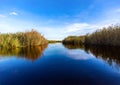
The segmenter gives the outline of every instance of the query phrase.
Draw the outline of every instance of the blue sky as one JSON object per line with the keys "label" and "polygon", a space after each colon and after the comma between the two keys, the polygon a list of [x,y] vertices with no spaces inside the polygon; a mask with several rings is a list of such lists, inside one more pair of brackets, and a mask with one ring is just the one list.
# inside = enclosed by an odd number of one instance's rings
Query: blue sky
{"label": "blue sky", "polygon": [[0,0],[0,32],[4,33],[9,32],[27,31],[28,30],[35,29],[42,33],[47,39],[62,39],[70,35],[83,35],[87,33],[91,33],[97,29],[99,29],[103,27],[103,26],[107,26],[111,24],[115,24],[120,22],[120,4],[119,6],[120,0]]}

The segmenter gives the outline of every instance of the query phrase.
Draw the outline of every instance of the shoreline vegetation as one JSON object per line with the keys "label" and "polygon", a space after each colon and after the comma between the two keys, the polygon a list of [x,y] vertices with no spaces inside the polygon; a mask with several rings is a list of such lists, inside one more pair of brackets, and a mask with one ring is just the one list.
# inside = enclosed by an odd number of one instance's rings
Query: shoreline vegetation
{"label": "shoreline vegetation", "polygon": [[61,43],[71,45],[94,45],[111,46],[120,46],[120,25],[118,24],[116,25],[112,25],[107,27],[103,27],[102,29],[97,30],[94,32],[90,34],[87,34],[83,36],[69,36],[63,40],[62,41],[58,40],[48,40],[44,38],[45,37],[40,34],[42,33],[36,32],[38,31],[32,29],[31,31],[22,32],[10,33],[0,33],[0,48],[6,48],[10,49],[14,48],[27,47],[37,46],[44,45],[50,43]]}
{"label": "shoreline vegetation", "polygon": [[63,44],[76,45],[82,45],[80,44],[89,45],[95,45],[110,46],[120,46],[120,25],[112,25],[107,27],[103,27],[103,29],[101,29],[97,30],[91,34],[87,34],[83,36],[69,36],[62,41]]}
{"label": "shoreline vegetation", "polygon": [[61,43],[63,41],[59,40],[48,40],[48,43]]}
{"label": "shoreline vegetation", "polygon": [[13,49],[11,48],[25,47],[38,46],[48,44],[48,43],[47,39],[43,38],[45,37],[43,36],[38,32],[37,31],[32,29],[31,31],[22,32],[10,33],[1,33],[0,36],[0,47],[2,48],[5,47],[3,48]]}

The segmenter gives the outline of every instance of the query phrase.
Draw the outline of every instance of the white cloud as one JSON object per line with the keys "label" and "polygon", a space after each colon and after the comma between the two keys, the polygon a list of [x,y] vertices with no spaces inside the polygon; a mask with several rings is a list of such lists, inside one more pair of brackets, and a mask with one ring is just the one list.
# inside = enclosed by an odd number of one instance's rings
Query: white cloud
{"label": "white cloud", "polygon": [[[13,19],[13,17],[1,18],[2,17],[7,17],[1,14],[0,15],[0,32],[11,32],[24,31],[29,30],[33,28],[37,29],[40,32],[48,39],[63,39],[68,36],[73,35],[78,35],[76,36],[84,35],[88,33],[91,33],[98,29],[102,28],[104,26],[108,26],[112,24],[116,24],[116,23],[120,22],[120,15],[119,13],[120,9],[118,8],[119,9],[109,10],[105,12],[107,13],[104,13],[104,15],[105,16],[99,15],[103,17],[100,17],[99,21],[93,20],[95,22],[92,22],[92,19],[90,23],[86,21],[87,22],[79,22],[75,21],[69,22],[65,21],[59,22],[64,24],[60,25],[57,23],[58,26],[57,27],[55,26],[51,26],[50,22],[51,23],[55,23],[58,21],[56,20],[46,20],[48,19],[42,20],[40,22],[40,19],[37,21],[31,19],[31,20],[32,21],[28,20],[27,21],[23,19],[19,20]],[[20,15],[17,12],[13,11],[12,12],[8,14],[11,15]],[[44,25],[44,23],[45,21],[45,24],[48,23],[47,25]],[[4,20],[4,24],[3,22]],[[99,19],[99,16],[98,17]]]}
{"label": "white cloud", "polygon": [[90,33],[99,28],[99,26],[93,24],[85,23],[74,23],[67,25],[64,29],[64,33],[67,34],[71,35],[70,34],[74,35],[78,34],[79,35],[85,35],[86,33]]}
{"label": "white cloud", "polygon": [[116,11],[114,12],[120,12],[120,8],[118,8],[114,10]]}
{"label": "white cloud", "polygon": [[15,29],[16,27],[10,24],[6,23],[1,23],[0,26],[0,32],[4,33],[11,32],[15,32],[20,29]]}
{"label": "white cloud", "polygon": [[64,32],[72,32],[77,31],[86,27],[90,25],[86,23],[74,23],[72,24],[71,24],[67,26],[66,27],[66,31]]}
{"label": "white cloud", "polygon": [[6,16],[2,14],[0,14],[0,18],[5,18]]}
{"label": "white cloud", "polygon": [[14,15],[17,16],[18,14],[18,13],[14,11],[9,13],[10,15]]}
{"label": "white cloud", "polygon": [[73,35],[78,35],[76,36],[84,35],[88,33],[90,33],[94,31],[99,28],[97,25],[94,25],[86,23],[70,23],[72,24],[68,24],[61,27],[56,27],[58,28],[54,27],[37,27],[35,28],[40,30],[37,30],[44,34],[44,36],[48,39],[52,39],[55,40],[53,39],[60,40],[61,40],[68,36]]}

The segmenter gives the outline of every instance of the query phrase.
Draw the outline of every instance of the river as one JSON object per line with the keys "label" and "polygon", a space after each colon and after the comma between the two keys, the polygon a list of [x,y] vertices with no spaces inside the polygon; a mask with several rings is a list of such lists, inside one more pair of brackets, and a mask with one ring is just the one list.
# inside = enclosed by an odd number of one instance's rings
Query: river
{"label": "river", "polygon": [[4,49],[0,49],[0,85],[120,85],[120,48],[110,47],[99,47],[95,46],[91,47],[79,46],[75,46],[67,45],[65,46],[60,43],[55,43],[57,44],[51,44],[44,46],[29,48],[10,50]]}

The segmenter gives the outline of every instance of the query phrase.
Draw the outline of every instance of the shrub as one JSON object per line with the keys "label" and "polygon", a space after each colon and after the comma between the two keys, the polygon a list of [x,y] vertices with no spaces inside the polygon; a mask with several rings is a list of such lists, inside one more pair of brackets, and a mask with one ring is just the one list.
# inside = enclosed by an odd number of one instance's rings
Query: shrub
{"label": "shrub", "polygon": [[40,45],[47,44],[48,43],[46,39],[38,32],[34,30],[30,30],[32,31],[23,32],[11,33],[4,34],[6,33],[0,34],[0,46],[2,47],[11,48],[22,47],[31,46]]}

